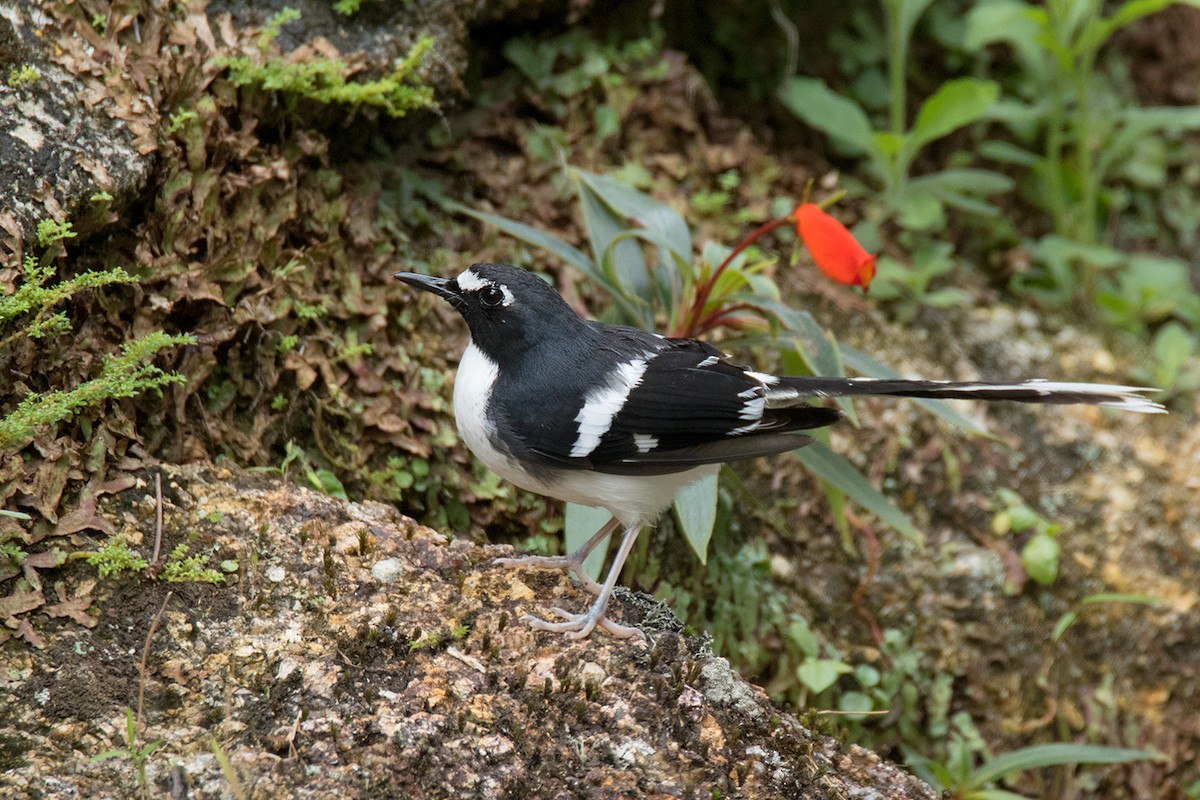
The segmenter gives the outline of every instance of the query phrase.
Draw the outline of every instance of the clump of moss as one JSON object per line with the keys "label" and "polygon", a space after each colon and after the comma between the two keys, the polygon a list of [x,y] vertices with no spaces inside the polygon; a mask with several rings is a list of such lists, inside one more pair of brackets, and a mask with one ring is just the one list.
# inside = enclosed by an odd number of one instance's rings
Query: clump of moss
{"label": "clump of moss", "polygon": [[[401,117],[413,110],[435,107],[433,88],[415,82],[414,74],[422,59],[434,43],[432,38],[422,37],[393,69],[376,80],[352,81],[347,78],[353,70],[341,59],[318,56],[307,62],[293,63],[279,57],[271,57],[261,61],[247,56],[223,57],[217,60],[218,64],[229,69],[229,80],[236,86],[256,86],[268,91],[278,91],[290,96],[293,100],[308,99],[324,104],[338,103],[357,108],[361,106],[378,107],[391,117]],[[286,8],[270,19],[258,39],[259,50],[266,50],[273,42],[283,24],[299,18],[300,13],[290,8]]]}

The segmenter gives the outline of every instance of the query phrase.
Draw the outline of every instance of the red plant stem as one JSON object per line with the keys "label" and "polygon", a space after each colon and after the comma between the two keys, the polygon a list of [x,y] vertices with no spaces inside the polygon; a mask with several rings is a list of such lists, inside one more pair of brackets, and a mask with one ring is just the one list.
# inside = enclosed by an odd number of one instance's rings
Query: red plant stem
{"label": "red plant stem", "polygon": [[694,335],[698,335],[718,326],[728,316],[738,311],[747,310],[752,310],[754,306],[744,303],[740,303],[731,306],[719,308],[711,312],[695,324],[691,333]]}
{"label": "red plant stem", "polygon": [[696,318],[701,314],[713,287],[722,273],[739,254],[764,235],[794,219],[795,211],[764,224],[753,231],[739,242],[718,267],[711,278],[700,289],[688,315],[689,322],[682,334],[686,335],[694,333],[693,327],[697,322]]}

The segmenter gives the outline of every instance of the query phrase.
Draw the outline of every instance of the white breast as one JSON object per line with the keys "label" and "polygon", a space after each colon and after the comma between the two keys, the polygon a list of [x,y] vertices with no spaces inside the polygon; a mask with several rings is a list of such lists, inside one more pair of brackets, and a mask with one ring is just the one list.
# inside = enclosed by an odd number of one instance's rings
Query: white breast
{"label": "white breast", "polygon": [[[453,402],[459,433],[470,450],[489,468],[505,479],[526,490],[569,502],[608,509],[624,524],[647,523],[668,507],[679,488],[718,469],[720,465],[707,465],[679,473],[654,476],[612,475],[583,470],[556,470],[544,481],[530,474],[494,446],[491,437],[494,432],[486,421],[486,411],[498,373],[498,366],[471,341],[465,350],[456,375]],[[531,407],[528,413],[537,414],[539,410]]]}

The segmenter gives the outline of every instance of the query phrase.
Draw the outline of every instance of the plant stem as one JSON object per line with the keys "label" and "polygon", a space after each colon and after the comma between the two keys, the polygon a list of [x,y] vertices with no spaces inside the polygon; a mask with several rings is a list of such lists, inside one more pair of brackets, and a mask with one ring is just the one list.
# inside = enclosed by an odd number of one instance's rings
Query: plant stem
{"label": "plant stem", "polygon": [[710,278],[698,288],[696,298],[693,302],[690,311],[685,317],[686,325],[677,326],[669,332],[669,336],[688,336],[698,322],[712,290],[721,274],[739,254],[764,235],[794,219],[794,211],[788,214],[759,226],[735,246],[721,263]]}
{"label": "plant stem", "polygon": [[907,48],[906,35],[902,29],[901,12],[901,0],[884,0],[883,5],[887,21],[889,45],[888,54],[890,131],[901,138],[905,132],[906,92],[904,69]]}

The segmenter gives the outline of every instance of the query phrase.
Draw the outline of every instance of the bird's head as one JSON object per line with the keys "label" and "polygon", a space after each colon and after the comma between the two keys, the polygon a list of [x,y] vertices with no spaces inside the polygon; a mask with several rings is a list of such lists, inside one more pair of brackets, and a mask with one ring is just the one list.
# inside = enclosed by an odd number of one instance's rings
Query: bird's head
{"label": "bird's head", "polygon": [[518,267],[501,264],[474,264],[453,279],[401,272],[393,274],[397,279],[446,299],[464,317],[476,346],[494,358],[503,358],[506,352],[528,349],[549,337],[568,335],[580,321],[577,315],[548,283],[536,275]]}

